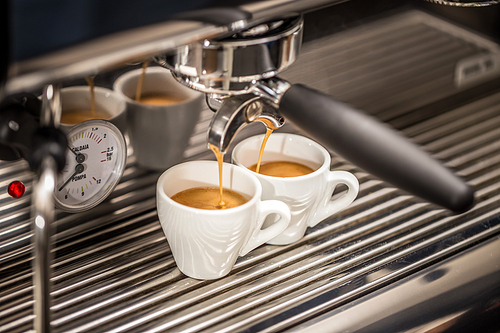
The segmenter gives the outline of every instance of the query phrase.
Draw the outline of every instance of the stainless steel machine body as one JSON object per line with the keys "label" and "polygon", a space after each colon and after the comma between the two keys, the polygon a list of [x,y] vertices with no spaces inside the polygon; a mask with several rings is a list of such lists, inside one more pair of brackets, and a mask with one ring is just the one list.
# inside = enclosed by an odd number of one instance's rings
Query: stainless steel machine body
{"label": "stainless steel machine body", "polygon": [[[132,154],[121,182],[105,203],[85,213],[72,214],[56,211],[52,227],[50,266],[51,278],[50,307],[33,309],[39,296],[33,288],[44,271],[32,269],[33,259],[46,251],[39,248],[34,252],[33,234],[37,237],[42,222],[31,215],[34,185],[26,162],[1,162],[2,189],[13,179],[24,180],[28,193],[18,201],[4,195],[0,199],[0,332],[14,332],[45,328],[34,326],[35,315],[50,312],[51,319],[45,330],[61,331],[221,331],[273,332],[278,331],[430,331],[498,331],[500,223],[498,205],[500,201],[499,148],[500,86],[498,73],[459,79],[458,73],[469,73],[467,65],[498,57],[499,47],[496,42],[433,15],[404,7],[330,35],[306,41],[299,59],[282,74],[286,81],[303,83],[350,103],[398,129],[466,180],[477,191],[476,206],[468,212],[456,215],[392,187],[348,162],[332,151],[332,168],[354,171],[361,185],[359,198],[348,209],[311,229],[301,241],[284,247],[266,245],[241,258],[229,276],[216,281],[198,281],[184,277],[176,267],[156,216],[154,187],[158,174],[138,169]],[[7,84],[7,92],[38,89],[45,84],[100,72],[122,62],[135,60],[194,41],[227,33],[228,28],[190,22],[183,22],[166,34],[151,34],[149,42],[138,37],[112,45],[108,40],[94,41],[81,57],[73,57],[73,49],[16,65],[15,74]],[[257,19],[283,12],[313,10],[309,1],[269,2],[244,6]],[[213,114],[206,108],[184,155],[186,159],[210,158],[206,150],[206,132]],[[248,126],[237,135],[236,141],[263,129],[258,126]],[[301,133],[292,123],[279,130]],[[323,7],[327,2],[317,1],[314,6]],[[137,45],[138,49],[128,52],[131,45]]]}
{"label": "stainless steel machine body", "polygon": [[184,45],[156,58],[158,63],[170,69],[179,81],[196,90],[211,94],[221,94],[228,95],[249,93],[259,88],[255,86],[258,80],[275,77],[279,73],[285,70],[298,58],[302,42],[302,34],[303,20],[300,15],[292,13],[278,16],[263,22],[255,22],[244,30],[222,39],[207,39],[203,41]]}

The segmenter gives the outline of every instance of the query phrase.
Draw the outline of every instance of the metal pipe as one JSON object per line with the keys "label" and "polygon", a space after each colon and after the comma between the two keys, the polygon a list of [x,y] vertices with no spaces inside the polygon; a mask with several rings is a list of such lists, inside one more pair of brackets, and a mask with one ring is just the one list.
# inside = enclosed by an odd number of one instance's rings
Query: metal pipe
{"label": "metal pipe", "polygon": [[32,213],[34,224],[34,262],[33,266],[34,274],[33,282],[34,286],[34,294],[35,330],[39,333],[50,332],[50,323],[51,317],[50,313],[51,299],[50,293],[51,289],[51,244],[52,224],[54,220],[54,209],[53,194],[56,178],[56,164],[53,156],[46,156],[42,162],[40,176],[34,188],[32,203]]}

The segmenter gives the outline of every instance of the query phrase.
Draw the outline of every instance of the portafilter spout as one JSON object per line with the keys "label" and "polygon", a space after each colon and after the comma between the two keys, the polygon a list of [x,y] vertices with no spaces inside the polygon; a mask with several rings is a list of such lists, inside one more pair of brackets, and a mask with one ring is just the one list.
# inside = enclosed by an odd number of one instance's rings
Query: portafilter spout
{"label": "portafilter spout", "polygon": [[174,52],[157,58],[158,63],[170,69],[177,80],[188,87],[205,92],[222,103],[211,122],[207,140],[224,152],[239,129],[253,121],[262,121],[268,126],[280,127],[284,121],[282,115],[310,136],[362,169],[399,188],[457,213],[464,212],[473,206],[474,190],[450,170],[387,125],[364,113],[323,93],[299,84],[291,84],[275,76],[296,60],[300,49],[303,22],[301,15],[289,15],[274,20],[259,22],[245,30],[219,40],[210,40],[181,47]]}
{"label": "portafilter spout", "polygon": [[252,93],[248,94],[238,95],[226,99],[213,117],[207,135],[207,140],[208,144],[217,147],[219,152],[225,154],[232,140],[235,136],[237,132],[247,125],[255,121],[259,121],[265,124],[269,128],[275,130],[281,127],[284,123],[284,119],[275,107],[271,106],[259,96]]}

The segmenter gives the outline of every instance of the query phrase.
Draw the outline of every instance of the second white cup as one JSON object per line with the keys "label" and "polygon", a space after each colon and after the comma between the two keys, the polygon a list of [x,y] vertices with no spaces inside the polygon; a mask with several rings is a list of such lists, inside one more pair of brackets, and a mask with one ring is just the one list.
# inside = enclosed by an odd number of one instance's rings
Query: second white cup
{"label": "second white cup", "polygon": [[[282,178],[253,173],[259,180],[263,188],[263,199],[268,200],[272,199],[282,201],[289,206],[292,216],[291,222],[285,231],[266,243],[277,245],[283,245],[292,243],[302,238],[308,227],[314,227],[320,222],[347,207],[356,197],[359,191],[359,182],[353,174],[345,171],[330,171],[331,157],[327,150],[319,144],[308,138],[299,135],[283,133],[273,133],[269,138],[264,151],[263,162],[274,161],[286,161],[300,163],[316,171],[302,176]],[[232,153],[232,161],[237,165],[247,168],[257,163],[263,135],[257,135],[244,140],[235,147]],[[335,189],[338,184],[345,184],[348,188],[347,192],[333,201],[332,196]]]}

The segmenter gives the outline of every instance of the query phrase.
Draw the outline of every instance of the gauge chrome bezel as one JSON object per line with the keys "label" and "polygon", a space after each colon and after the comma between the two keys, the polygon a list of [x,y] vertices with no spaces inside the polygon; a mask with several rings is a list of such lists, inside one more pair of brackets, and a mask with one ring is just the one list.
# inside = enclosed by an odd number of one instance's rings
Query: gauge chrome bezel
{"label": "gauge chrome bezel", "polygon": [[[63,203],[57,196],[55,191],[54,193],[54,200],[56,207],[66,212],[75,213],[82,212],[93,208],[105,200],[114,189],[119,182],[124,172],[127,155],[127,149],[124,137],[120,130],[113,124],[105,120],[92,119],[83,122],[76,125],[69,130],[66,137],[70,138],[80,132],[93,127],[104,127],[115,137],[118,147],[116,155],[116,160],[112,172],[99,191],[90,198],[83,201],[77,204],[69,204]],[[67,156],[71,153],[68,148]]]}

